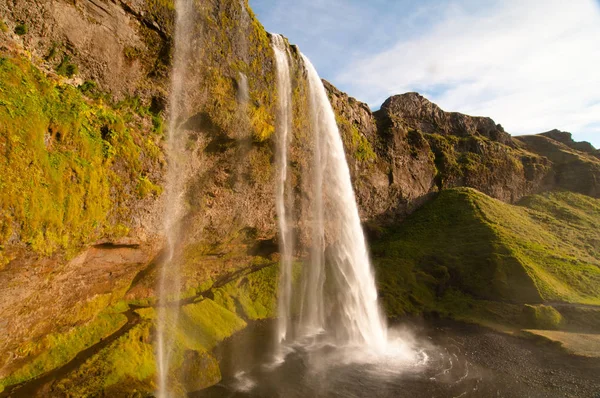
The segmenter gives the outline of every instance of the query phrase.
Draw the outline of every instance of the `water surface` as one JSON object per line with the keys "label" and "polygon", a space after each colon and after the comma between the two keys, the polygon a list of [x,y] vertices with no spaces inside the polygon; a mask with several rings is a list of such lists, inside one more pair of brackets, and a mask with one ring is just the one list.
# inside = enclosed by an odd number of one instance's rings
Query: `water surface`
{"label": "water surface", "polygon": [[390,331],[405,339],[407,347],[412,346],[411,356],[401,348],[396,359],[392,351],[376,360],[359,351],[347,350],[325,345],[317,347],[299,344],[291,348],[283,363],[274,363],[274,323],[262,322],[253,324],[218,347],[215,353],[222,362],[223,380],[219,385],[191,395],[195,397],[384,397],[578,397],[600,397],[600,359],[573,357],[555,346],[498,333],[481,327],[454,322],[435,320],[394,326]]}

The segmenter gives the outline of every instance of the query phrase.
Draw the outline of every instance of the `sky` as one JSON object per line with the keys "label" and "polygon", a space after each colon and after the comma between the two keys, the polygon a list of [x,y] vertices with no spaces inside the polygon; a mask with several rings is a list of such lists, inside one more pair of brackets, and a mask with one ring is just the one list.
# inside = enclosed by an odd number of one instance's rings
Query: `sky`
{"label": "sky", "polygon": [[471,115],[491,117],[513,135],[538,133],[554,129],[572,132],[575,139],[588,141],[600,149],[600,0],[325,0],[249,0],[251,6],[267,30],[285,36],[310,58],[322,77],[375,110],[391,95],[417,91],[447,111],[456,111]]}

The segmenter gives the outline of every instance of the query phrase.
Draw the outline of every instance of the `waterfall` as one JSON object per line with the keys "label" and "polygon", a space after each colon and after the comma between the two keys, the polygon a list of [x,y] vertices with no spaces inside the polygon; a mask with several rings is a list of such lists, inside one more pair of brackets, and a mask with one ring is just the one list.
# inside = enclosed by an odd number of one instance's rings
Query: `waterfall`
{"label": "waterfall", "polygon": [[[304,269],[300,292],[300,309],[294,331],[297,342],[318,340],[337,346],[361,347],[383,354],[387,345],[387,327],[378,305],[375,281],[371,266],[340,133],[336,124],[335,115],[322,82],[309,59],[302,55],[308,78],[309,104],[309,114],[314,140],[312,184],[314,188],[311,198],[311,218],[308,224],[312,226],[312,240],[310,258]],[[282,262],[279,303],[278,335],[280,343],[284,344],[289,332],[292,296],[290,229],[284,198],[287,182],[287,147],[291,118],[290,87],[288,58],[281,36],[273,36],[278,75],[280,128],[278,149],[279,157],[279,176],[276,201],[281,238]]]}
{"label": "waterfall", "polygon": [[[365,346],[378,351],[384,350],[387,342],[387,327],[378,304],[376,287],[350,176],[349,168],[346,159],[343,144],[336,122],[335,115],[321,80],[309,59],[302,55],[307,72],[310,97],[310,110],[316,146],[315,161],[316,204],[315,208],[316,220],[314,224],[320,229],[316,237],[315,253],[311,262],[313,278],[308,281],[316,284],[308,299],[315,301],[316,305],[305,309],[309,315],[306,319],[309,328],[322,328],[336,344]],[[327,251],[327,255],[323,254],[325,223],[333,232],[332,243]],[[324,289],[324,277],[329,278]]]}
{"label": "waterfall", "polygon": [[278,110],[277,115],[277,154],[278,178],[276,184],[276,206],[280,236],[281,266],[280,270],[277,335],[279,344],[286,339],[288,331],[288,324],[290,320],[290,314],[292,287],[292,258],[293,248],[292,235],[288,220],[289,216],[286,210],[286,192],[290,194],[290,185],[288,179],[288,157],[287,153],[292,125],[292,94],[289,61],[289,55],[287,51],[287,46],[282,36],[278,35],[272,35],[272,45],[275,56],[277,75]]}
{"label": "waterfall", "polygon": [[186,70],[191,51],[190,38],[192,19],[192,0],[175,0],[176,16],[174,38],[175,44],[171,86],[168,130],[167,151],[168,163],[164,220],[164,226],[166,237],[166,247],[158,283],[157,334],[156,341],[157,387],[156,395],[161,398],[168,397],[170,392],[169,376],[171,357],[174,347],[174,338],[173,334],[179,317],[179,306],[167,306],[169,300],[177,300],[180,292],[180,268],[175,255],[175,250],[179,237],[179,221],[182,212],[181,195],[183,191],[182,164],[181,155],[184,151],[181,138],[178,134],[178,127],[177,122],[183,112]]}

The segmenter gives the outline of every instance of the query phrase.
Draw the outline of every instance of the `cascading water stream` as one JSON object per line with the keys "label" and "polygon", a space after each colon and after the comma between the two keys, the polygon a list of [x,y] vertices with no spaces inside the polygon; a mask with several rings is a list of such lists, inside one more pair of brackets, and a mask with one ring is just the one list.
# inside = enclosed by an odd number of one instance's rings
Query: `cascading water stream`
{"label": "cascading water stream", "polygon": [[[305,265],[299,292],[292,292],[292,257],[290,237],[290,227],[284,199],[287,181],[287,155],[292,114],[290,73],[287,47],[282,37],[275,34],[273,41],[278,74],[279,120],[278,148],[279,174],[276,201],[279,223],[282,259],[279,299],[278,339],[280,344],[279,355],[284,351],[282,347],[291,343],[320,341],[340,347],[361,347],[377,353],[385,352],[387,342],[387,327],[378,305],[376,288],[343,146],[333,111],[322,82],[310,61],[302,54],[308,81],[309,103],[309,113],[314,140],[311,206],[310,220],[312,239],[309,264]],[[292,293],[300,295],[299,300],[300,306],[291,341],[290,336],[292,305]]]}
{"label": "cascading water stream", "polygon": [[[315,226],[317,230],[313,256],[310,283],[304,309],[306,315],[303,319],[307,330],[323,329],[329,341],[337,345],[365,346],[380,353],[385,349],[387,342],[387,327],[378,304],[376,287],[346,159],[343,144],[336,122],[334,113],[321,80],[309,59],[302,54],[308,77],[310,109],[316,148],[315,152],[316,216]],[[324,252],[324,228],[326,224],[333,231],[334,237],[325,257]]]}
{"label": "cascading water stream", "polygon": [[289,216],[286,210],[286,192],[290,191],[288,176],[288,150],[290,135],[292,128],[292,94],[289,61],[289,55],[287,51],[287,46],[282,36],[278,35],[272,35],[272,45],[275,56],[277,72],[278,111],[277,115],[278,141],[277,149],[278,177],[276,188],[276,207],[278,218],[278,225],[280,233],[281,261],[280,282],[278,309],[277,337],[279,344],[287,338],[288,326],[291,316],[290,312],[292,288],[292,236],[288,220]]}
{"label": "cascading water stream", "polygon": [[169,161],[167,176],[164,222],[166,237],[166,251],[160,272],[158,290],[156,351],[157,375],[157,389],[156,393],[159,398],[166,398],[170,395],[169,372],[174,340],[173,332],[178,320],[178,306],[167,306],[169,300],[178,298],[180,286],[180,270],[174,254],[179,235],[179,223],[182,207],[180,202],[183,182],[181,176],[182,172],[181,155],[184,151],[178,132],[177,122],[182,113],[187,62],[191,52],[190,40],[192,8],[192,0],[176,0],[175,4],[176,16],[174,38],[175,47],[171,86],[167,149],[167,157]]}

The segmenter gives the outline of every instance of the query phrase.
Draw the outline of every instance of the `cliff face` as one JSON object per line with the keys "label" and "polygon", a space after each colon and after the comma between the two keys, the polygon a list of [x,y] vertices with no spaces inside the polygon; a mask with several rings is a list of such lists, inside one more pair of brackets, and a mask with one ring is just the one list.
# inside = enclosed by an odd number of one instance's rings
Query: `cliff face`
{"label": "cliff face", "polygon": [[552,165],[550,172],[545,178],[543,186],[547,189],[561,189],[580,193],[594,197],[600,197],[600,162],[597,156],[597,151],[588,142],[575,142],[570,138],[570,134],[553,131],[537,135],[515,137],[515,141],[520,143],[523,148],[544,157],[550,161]]}
{"label": "cliff face", "polygon": [[[90,358],[86,370],[73,371],[58,388],[71,393],[83,379],[90,389],[76,394],[119,390],[132,378],[139,380],[139,390],[153,389],[152,318],[157,273],[163,263],[164,213],[169,185],[165,123],[171,110],[174,20],[174,6],[170,0],[138,0],[0,1],[0,117],[4,125],[0,133],[0,180],[2,204],[0,231],[0,330],[0,376],[2,386],[17,383],[63,365],[79,351],[63,353],[63,345],[82,350],[114,332],[127,322],[124,312],[138,323],[116,343]],[[192,324],[211,337],[203,347],[187,346],[180,355],[194,358],[190,363],[212,369],[208,385],[218,379],[209,348],[244,325],[245,319],[258,319],[273,315],[278,255],[274,200],[276,125],[275,65],[269,37],[245,2],[230,0],[196,1],[190,15],[189,60],[180,72],[185,78],[175,123],[181,147],[177,223],[181,226],[176,259],[182,269],[180,298]],[[598,197],[600,176],[598,154],[559,135],[513,138],[490,119],[445,112],[416,93],[393,96],[376,112],[325,82],[343,139],[362,218],[374,238],[383,227],[398,223],[444,188],[469,186],[510,204],[531,193],[560,188]],[[297,47],[290,46],[294,115],[290,160],[297,221],[311,211],[312,142],[305,75]],[[231,321],[217,334],[209,320],[199,316],[193,298],[203,298],[203,310]],[[121,359],[134,352],[147,360],[142,365],[118,370]],[[309,225],[297,224],[298,242],[307,242]],[[147,306],[134,318],[127,305]],[[304,256],[301,244],[297,256]]]}

